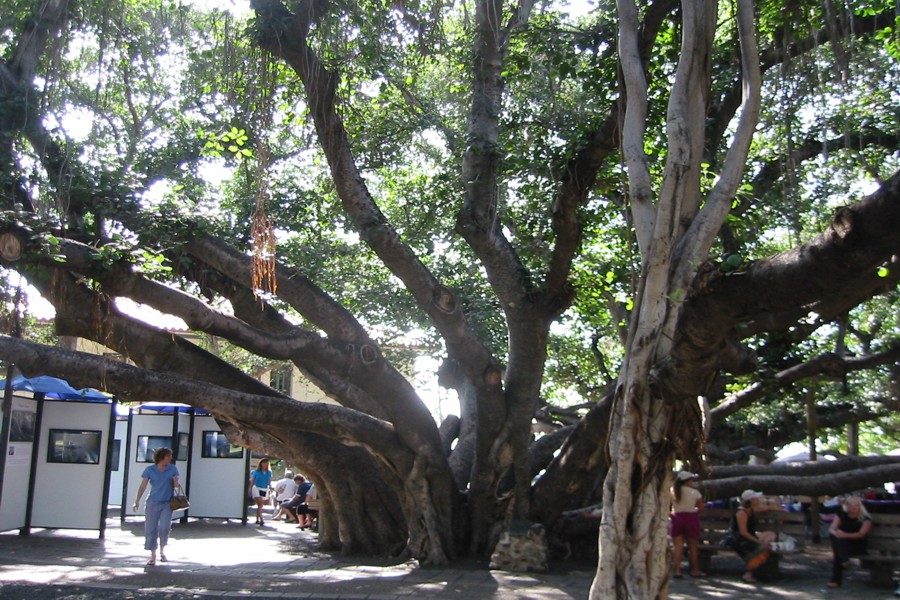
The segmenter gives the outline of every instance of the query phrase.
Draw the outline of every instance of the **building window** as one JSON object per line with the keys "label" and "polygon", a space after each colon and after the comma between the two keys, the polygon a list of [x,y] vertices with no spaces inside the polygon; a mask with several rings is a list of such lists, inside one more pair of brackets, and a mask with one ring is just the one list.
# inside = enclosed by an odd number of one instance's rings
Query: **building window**
{"label": "building window", "polygon": [[291,390],[291,368],[290,366],[273,369],[270,373],[270,386],[277,391],[290,396]]}

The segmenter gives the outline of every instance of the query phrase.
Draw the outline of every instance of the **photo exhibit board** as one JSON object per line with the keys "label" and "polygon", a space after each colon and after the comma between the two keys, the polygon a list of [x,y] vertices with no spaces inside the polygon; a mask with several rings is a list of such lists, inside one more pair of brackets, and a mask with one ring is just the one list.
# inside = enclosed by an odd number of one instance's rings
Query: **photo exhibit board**
{"label": "photo exhibit board", "polygon": [[186,432],[178,432],[178,441],[175,448],[175,456],[177,461],[189,461],[190,449],[189,443],[190,439],[190,434]]}
{"label": "photo exhibit board", "polygon": [[165,435],[139,435],[137,438],[137,448],[135,457],[136,461],[148,464],[153,464],[153,455],[157,449],[165,447],[173,449],[172,437]]}
{"label": "photo exhibit board", "polygon": [[101,443],[103,439],[103,433],[99,430],[67,429],[49,429],[47,437],[47,449],[46,462],[51,463],[84,464],[91,464],[95,465],[100,463]]}
{"label": "photo exhibit board", "polygon": [[240,447],[232,445],[220,430],[214,418],[210,416],[194,416],[193,423],[192,447],[189,495],[191,504],[190,515],[194,517],[244,519],[245,502],[244,498],[246,481],[249,477],[247,451]]}
{"label": "photo exhibit board", "polygon": [[186,469],[189,468],[190,448],[191,416],[189,412],[179,412],[177,416],[177,430],[176,430],[173,449],[175,453],[175,459],[179,462],[178,467],[184,476],[188,475]]}
{"label": "photo exhibit board", "polygon": [[5,455],[4,479],[0,501],[0,531],[19,529],[25,526],[32,457],[35,448],[37,403],[30,392],[16,392],[11,399],[10,426]]}
{"label": "photo exhibit board", "polygon": [[224,433],[217,429],[215,430],[202,430],[201,453],[201,457],[206,458],[223,458],[240,459],[244,458],[244,449],[240,446],[232,444],[227,438]]}
{"label": "photo exhibit board", "polygon": [[[127,465],[127,473],[126,484],[123,494],[123,516],[143,515],[145,502],[149,493],[149,489],[144,492],[140,505],[136,513],[133,509],[133,502],[142,480],[142,473],[147,466],[153,465],[152,458],[152,451],[161,446],[172,447],[176,415],[171,413],[154,412],[143,414],[133,413],[130,418],[130,430],[127,436],[129,441],[130,455],[125,458]],[[182,471],[181,465],[175,465]]]}
{"label": "photo exhibit board", "polygon": [[127,419],[117,419],[115,423],[114,444],[110,465],[110,484],[109,493],[107,501],[110,506],[121,506],[123,497],[123,489],[125,469],[126,440],[128,425]]}
{"label": "photo exhibit board", "polygon": [[[190,472],[192,468],[190,446],[191,414],[192,408],[181,407],[176,414],[175,423],[176,428],[173,435],[174,443],[173,449],[175,462],[180,474],[180,483],[190,498],[191,492],[189,483]],[[180,518],[187,515],[194,516],[193,505],[185,510],[175,511],[173,517]]]}
{"label": "photo exhibit board", "polygon": [[[102,531],[107,477],[106,463],[111,431],[113,406],[111,402],[91,402],[44,399],[39,434],[35,449],[37,460],[30,527],[51,528],[98,529]],[[61,511],[61,503],[66,507]]]}
{"label": "photo exhibit board", "polygon": [[36,411],[28,409],[27,407],[15,407],[11,408],[9,441],[13,443],[28,442],[33,442],[35,437],[36,415]]}

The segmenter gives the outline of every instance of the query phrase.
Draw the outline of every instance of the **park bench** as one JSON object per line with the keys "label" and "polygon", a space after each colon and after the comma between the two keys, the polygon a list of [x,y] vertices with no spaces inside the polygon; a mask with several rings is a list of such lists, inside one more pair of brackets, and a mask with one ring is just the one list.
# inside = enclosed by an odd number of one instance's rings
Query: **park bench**
{"label": "park bench", "polygon": [[[707,508],[700,514],[701,534],[699,550],[700,558],[700,570],[709,572],[712,558],[720,551],[731,550],[720,545],[729,531],[733,510],[726,508]],[[771,531],[792,536],[797,542],[798,551],[806,540],[808,528],[805,515],[801,512],[792,512],[772,511],[757,514],[757,530],[762,531]],[[765,565],[756,571],[760,577],[767,579],[778,575],[781,553],[773,552]]]}
{"label": "park bench", "polygon": [[881,587],[891,586],[894,568],[900,568],[900,514],[871,513],[873,525],[868,537],[867,553],[859,558],[863,568],[869,570],[872,584]]}

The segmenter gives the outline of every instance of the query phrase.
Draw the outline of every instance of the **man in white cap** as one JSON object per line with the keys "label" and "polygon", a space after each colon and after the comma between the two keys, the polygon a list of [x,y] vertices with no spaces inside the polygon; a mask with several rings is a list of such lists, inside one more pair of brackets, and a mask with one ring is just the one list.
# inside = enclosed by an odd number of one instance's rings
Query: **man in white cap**
{"label": "man in white cap", "polygon": [[782,510],[780,506],[770,506],[760,501],[764,493],[750,489],[743,491],[740,497],[741,503],[732,520],[731,530],[735,540],[734,550],[745,560],[746,570],[742,578],[746,582],[754,584],[757,580],[752,572],[767,562],[770,552],[770,546],[777,538],[777,533],[769,531],[756,532],[756,514],[776,510]]}

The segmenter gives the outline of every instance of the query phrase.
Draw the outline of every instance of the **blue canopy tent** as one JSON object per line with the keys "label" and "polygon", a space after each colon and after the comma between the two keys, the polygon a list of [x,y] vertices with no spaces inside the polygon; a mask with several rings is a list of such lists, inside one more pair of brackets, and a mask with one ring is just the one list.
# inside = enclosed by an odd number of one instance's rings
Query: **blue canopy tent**
{"label": "blue canopy tent", "polygon": [[[12,378],[12,390],[17,391],[26,391],[34,393],[44,393],[46,398],[70,400],[80,400],[102,402],[110,402],[111,398],[99,391],[91,389],[76,390],[64,380],[46,375],[29,378],[20,375]],[[6,386],[6,379],[0,380],[0,386]]]}
{"label": "blue canopy tent", "polygon": [[146,402],[134,407],[140,412],[151,412],[165,414],[181,413],[185,414],[193,412],[196,416],[208,416],[211,414],[204,409],[196,408],[186,404],[176,403],[150,402]]}

